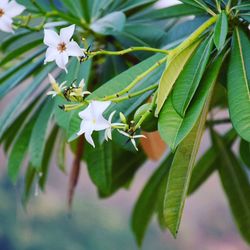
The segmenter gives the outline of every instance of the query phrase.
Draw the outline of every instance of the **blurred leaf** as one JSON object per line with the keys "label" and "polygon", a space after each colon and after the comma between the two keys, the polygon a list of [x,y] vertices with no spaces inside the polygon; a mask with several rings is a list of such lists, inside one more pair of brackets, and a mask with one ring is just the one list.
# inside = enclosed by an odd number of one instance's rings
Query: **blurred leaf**
{"label": "blurred leaf", "polygon": [[58,127],[56,126],[54,126],[48,137],[48,139],[46,142],[42,158],[42,162],[40,171],[39,172],[41,176],[40,175],[39,181],[39,185],[42,190],[44,190],[47,179],[49,167],[50,162],[52,157],[53,151],[56,141],[58,131]]}
{"label": "blurred leaf", "polygon": [[[7,70],[0,74],[0,84],[4,84],[2,83],[8,78],[14,74],[15,74],[15,78],[17,77],[17,72],[19,75],[22,68],[28,63],[29,63],[35,58],[45,51],[45,50],[43,47],[42,49],[35,51],[35,53],[30,54],[32,55],[27,56],[27,58],[14,66],[11,67]],[[15,86],[17,84],[11,84],[13,87],[13,85]],[[12,79],[13,82],[15,79]],[[1,89],[1,85],[0,87]],[[27,74],[26,75],[27,77]]]}
{"label": "blurred leaf", "polygon": [[219,153],[220,165],[219,172],[222,184],[226,194],[234,217],[239,230],[246,241],[250,244],[250,195],[249,197],[250,190],[250,186],[248,178],[246,174],[239,163],[239,162],[231,150],[227,146],[221,137],[214,131],[212,131],[212,136],[214,145]]}
{"label": "blurred leaf", "polygon": [[17,138],[14,143],[13,147],[8,158],[8,164],[7,166],[8,170],[8,174],[12,182],[16,183],[17,178],[19,174],[22,163],[25,158],[29,143],[33,127],[34,127],[35,119],[36,118],[32,118],[24,127],[22,131],[19,134]]}
{"label": "blurred leaf", "polygon": [[228,22],[226,13],[223,10],[219,15],[219,16],[216,22],[214,33],[214,42],[217,49],[220,50],[222,49],[225,43],[228,31]]}
{"label": "blurred leaf", "polygon": [[204,10],[202,10],[193,6],[184,4],[178,4],[176,5],[164,8],[157,9],[153,8],[149,10],[147,8],[145,11],[141,11],[139,12],[135,15],[130,18],[130,20],[137,20],[141,22],[148,21],[152,21],[159,20],[163,19],[164,20],[171,18],[181,17],[184,16],[194,15],[205,14]]}
{"label": "blurred leaf", "polygon": [[164,178],[167,178],[172,161],[174,155],[169,155],[161,164],[153,174],[147,182],[142,191],[135,205],[132,216],[132,228],[137,240],[138,245],[141,246],[147,227],[152,217],[156,207],[157,203],[157,195],[161,184]]}
{"label": "blurred leaf", "polygon": [[126,20],[126,16],[122,13],[124,12],[113,12],[99,19],[90,25],[90,27],[94,32],[105,35],[112,35],[112,34],[123,30]]}
{"label": "blurred leaf", "polygon": [[119,8],[123,11],[127,11],[135,8],[142,7],[142,6],[156,2],[158,1],[156,0],[128,0]]}
{"label": "blurred leaf", "polygon": [[38,45],[42,44],[43,39],[40,39],[27,43],[21,47],[18,48],[12,51],[4,57],[2,58],[0,62],[0,66],[2,66],[14,59],[18,58],[19,56],[24,54],[26,52],[32,49],[33,48],[37,47]]}
{"label": "blurred leaf", "polygon": [[200,41],[198,41],[178,54],[173,57],[169,56],[168,59],[165,71],[164,71],[160,80],[157,101],[157,109],[156,113],[159,114],[160,111],[164,104],[176,81],[178,77],[182,71],[185,65],[188,61],[192,54],[200,43]]}
{"label": "blurred leaf", "polygon": [[41,111],[40,112],[33,129],[29,145],[30,161],[32,163],[33,167],[35,167],[39,170],[42,166],[42,161],[46,143],[47,131],[49,124],[50,118],[52,114],[54,101],[52,100],[48,100],[44,105]]}
{"label": "blurred leaf", "polygon": [[231,57],[230,60],[228,72],[228,94],[229,110],[232,123],[234,127],[240,136],[245,140],[250,142],[250,93],[249,89],[250,85],[250,40],[243,30],[236,26],[233,36]]}
{"label": "blurred leaf", "polygon": [[10,102],[3,112],[0,117],[0,139],[8,127],[12,124],[13,120],[18,116],[20,108],[27,100],[30,96],[38,87],[47,75],[55,66],[51,64],[47,66],[33,79],[31,84],[27,87],[17,96]]}
{"label": "blurred leaf", "polygon": [[250,143],[242,139],[241,138],[240,147],[240,155],[242,160],[247,167],[250,168]]}
{"label": "blurred leaf", "polygon": [[[213,44],[212,36],[204,40],[193,54],[185,65],[183,69],[175,83],[173,90],[172,98],[172,102],[173,106],[178,114],[183,118],[189,105],[198,87],[206,67],[209,59]],[[213,78],[212,81],[216,81]]]}
{"label": "blurred leaf", "polygon": [[105,142],[103,145],[98,142],[99,138],[97,133],[96,132],[94,136],[95,140],[95,144],[96,146],[94,149],[89,143],[85,143],[85,148],[86,146],[84,153],[86,160],[89,174],[92,180],[101,192],[105,193],[109,193],[110,192],[112,175],[112,143],[110,142]]}
{"label": "blurred leaf", "polygon": [[36,176],[36,170],[29,162],[29,164],[26,170],[25,176],[25,180],[24,185],[25,183],[24,191],[22,199],[24,206],[26,205],[30,197],[33,183]]}
{"label": "blurred leaf", "polygon": [[17,71],[15,75],[0,85],[0,99],[2,98],[14,88],[24,80],[28,78],[29,76],[33,74],[35,70],[39,69],[43,64],[44,59],[41,59],[33,63],[27,65],[19,71]]}

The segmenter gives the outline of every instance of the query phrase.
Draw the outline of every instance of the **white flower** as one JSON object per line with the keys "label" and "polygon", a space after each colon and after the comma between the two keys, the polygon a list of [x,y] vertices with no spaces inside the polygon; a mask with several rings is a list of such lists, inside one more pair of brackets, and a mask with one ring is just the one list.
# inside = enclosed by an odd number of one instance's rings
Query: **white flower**
{"label": "white flower", "polygon": [[131,135],[121,130],[118,130],[118,132],[127,137],[130,139],[135,149],[138,151],[137,145],[136,144],[135,139],[140,138],[146,138],[146,136],[142,135]]}
{"label": "white flower", "polygon": [[0,30],[7,32],[11,32],[14,33],[12,26],[13,21],[12,18],[21,14],[25,9],[25,7],[24,6],[19,4],[14,0],[10,1],[10,2],[7,0],[0,0]]}
{"label": "white flower", "polygon": [[105,134],[105,140],[108,141],[109,139],[112,140],[112,127],[116,126],[120,126],[124,127],[126,125],[122,123],[112,123],[112,120],[114,115],[116,111],[113,111],[110,115],[108,119],[109,125],[110,125],[107,129],[106,127]]}
{"label": "white flower", "polygon": [[66,65],[67,65],[69,56],[73,56],[77,57],[84,56],[84,53],[76,42],[72,40],[70,40],[73,35],[75,29],[75,25],[71,25],[71,26],[64,28],[63,27],[60,31],[60,35],[59,35],[54,31],[49,29],[45,29],[44,32],[44,42],[48,47],[47,51],[46,52],[46,57],[44,62],[45,64],[48,62],[55,61],[58,66],[59,67],[63,69],[67,72]]}
{"label": "white flower", "polygon": [[79,115],[82,120],[80,127],[80,131],[77,134],[78,136],[84,133],[86,139],[94,148],[95,146],[94,142],[91,136],[94,130],[95,131],[99,131],[104,130],[110,127],[110,125],[109,121],[104,118],[102,114],[108,107],[111,103],[110,101],[104,101],[106,102],[98,101],[92,101],[85,110],[81,111]]}
{"label": "white flower", "polygon": [[49,79],[53,89],[53,91],[49,91],[48,90],[47,95],[52,95],[52,98],[56,96],[56,95],[60,95],[65,88],[66,88],[65,84],[67,83],[65,82],[61,83],[63,84],[58,85],[58,84],[54,78],[51,74],[48,74]]}

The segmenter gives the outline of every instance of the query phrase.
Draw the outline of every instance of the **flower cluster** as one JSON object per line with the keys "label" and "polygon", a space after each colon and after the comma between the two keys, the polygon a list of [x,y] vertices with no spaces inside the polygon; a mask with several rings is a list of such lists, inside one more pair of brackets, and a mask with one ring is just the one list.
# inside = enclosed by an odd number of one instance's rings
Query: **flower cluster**
{"label": "flower cluster", "polygon": [[[59,84],[57,82],[51,74],[48,75],[52,88],[53,89],[46,94],[53,97],[60,96],[66,99],[66,101],[75,103],[67,106],[75,107],[75,105],[84,106],[88,104],[87,108],[79,112],[79,116],[82,120],[80,126],[77,136],[84,134],[86,141],[94,147],[96,146],[92,138],[92,133],[95,131],[104,131],[105,138],[107,141],[112,139],[112,130],[115,129],[121,134],[129,138],[136,150],[138,150],[135,139],[145,136],[141,135],[135,135],[135,131],[128,125],[124,115],[120,113],[121,123],[112,123],[112,120],[116,111],[111,112],[107,120],[103,115],[103,114],[111,104],[111,101],[93,100],[85,100],[85,96],[91,94],[88,90],[84,90],[85,86],[84,80],[81,80],[79,84],[71,83],[71,85],[67,87],[66,82]],[[54,61],[59,68],[63,69],[67,74],[67,65],[70,57],[78,57],[80,60],[88,58],[88,50],[82,48],[72,39],[75,29],[75,25],[71,25],[60,29],[59,34],[54,30],[46,28],[44,30],[44,43],[47,47],[44,64]],[[14,0],[0,0],[0,30],[13,33],[13,18],[21,14],[26,8]],[[64,104],[61,108],[65,109]]]}

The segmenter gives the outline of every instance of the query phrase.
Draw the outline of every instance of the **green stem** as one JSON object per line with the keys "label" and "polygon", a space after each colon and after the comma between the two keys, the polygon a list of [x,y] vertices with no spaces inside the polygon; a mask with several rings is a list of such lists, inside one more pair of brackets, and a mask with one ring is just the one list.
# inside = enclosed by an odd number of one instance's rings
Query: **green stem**
{"label": "green stem", "polygon": [[78,109],[86,105],[86,102],[82,102],[84,103],[76,104],[67,104],[59,107],[61,108],[65,111],[67,112],[70,111]]}
{"label": "green stem", "polygon": [[133,52],[138,51],[143,51],[159,53],[168,54],[169,52],[168,50],[164,50],[155,48],[147,47],[130,47],[130,48],[119,51],[108,51],[102,50],[94,52],[89,52],[88,55],[91,58],[98,55],[124,55],[124,54]]}
{"label": "green stem", "polygon": [[107,96],[101,99],[101,101],[106,101],[111,100],[117,98],[118,98],[124,94],[128,93],[133,87],[134,87],[144,78],[150,73],[160,66],[162,64],[166,62],[167,58],[167,56],[158,61],[152,66],[144,72],[136,77],[127,87],[122,90],[121,91],[109,96]]}
{"label": "green stem", "polygon": [[122,97],[112,99],[111,101],[114,102],[119,102],[130,99],[131,98],[132,98],[145,93],[158,87],[158,83],[153,85],[152,85],[146,88],[141,90],[127,95]]}

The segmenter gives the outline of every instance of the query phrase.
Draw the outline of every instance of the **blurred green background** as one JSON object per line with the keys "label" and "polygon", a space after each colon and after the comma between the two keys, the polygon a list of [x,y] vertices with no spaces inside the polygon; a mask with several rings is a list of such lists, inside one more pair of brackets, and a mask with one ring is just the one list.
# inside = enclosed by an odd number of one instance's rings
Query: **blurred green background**
{"label": "blurred green background", "polygon": [[[22,179],[16,187],[11,184],[5,174],[5,164],[1,166],[0,189],[0,250],[99,250],[133,250],[137,249],[130,226],[130,214],[137,196],[146,180],[154,168],[154,164],[150,161],[138,173],[129,190],[121,190],[114,197],[104,200],[98,199],[95,189],[88,178],[85,167],[83,164],[72,212],[68,213],[66,201],[68,176],[62,173],[54,165],[49,176],[48,185],[45,192],[35,196],[35,186],[31,199],[25,211],[21,204]],[[216,174],[207,181],[205,185],[187,201],[179,235],[175,241],[168,232],[161,232],[156,222],[152,222],[146,235],[142,250],[182,250],[186,249],[199,250],[245,250],[249,249],[240,237],[234,225],[218,180]],[[3,155],[1,162],[4,163]]]}

